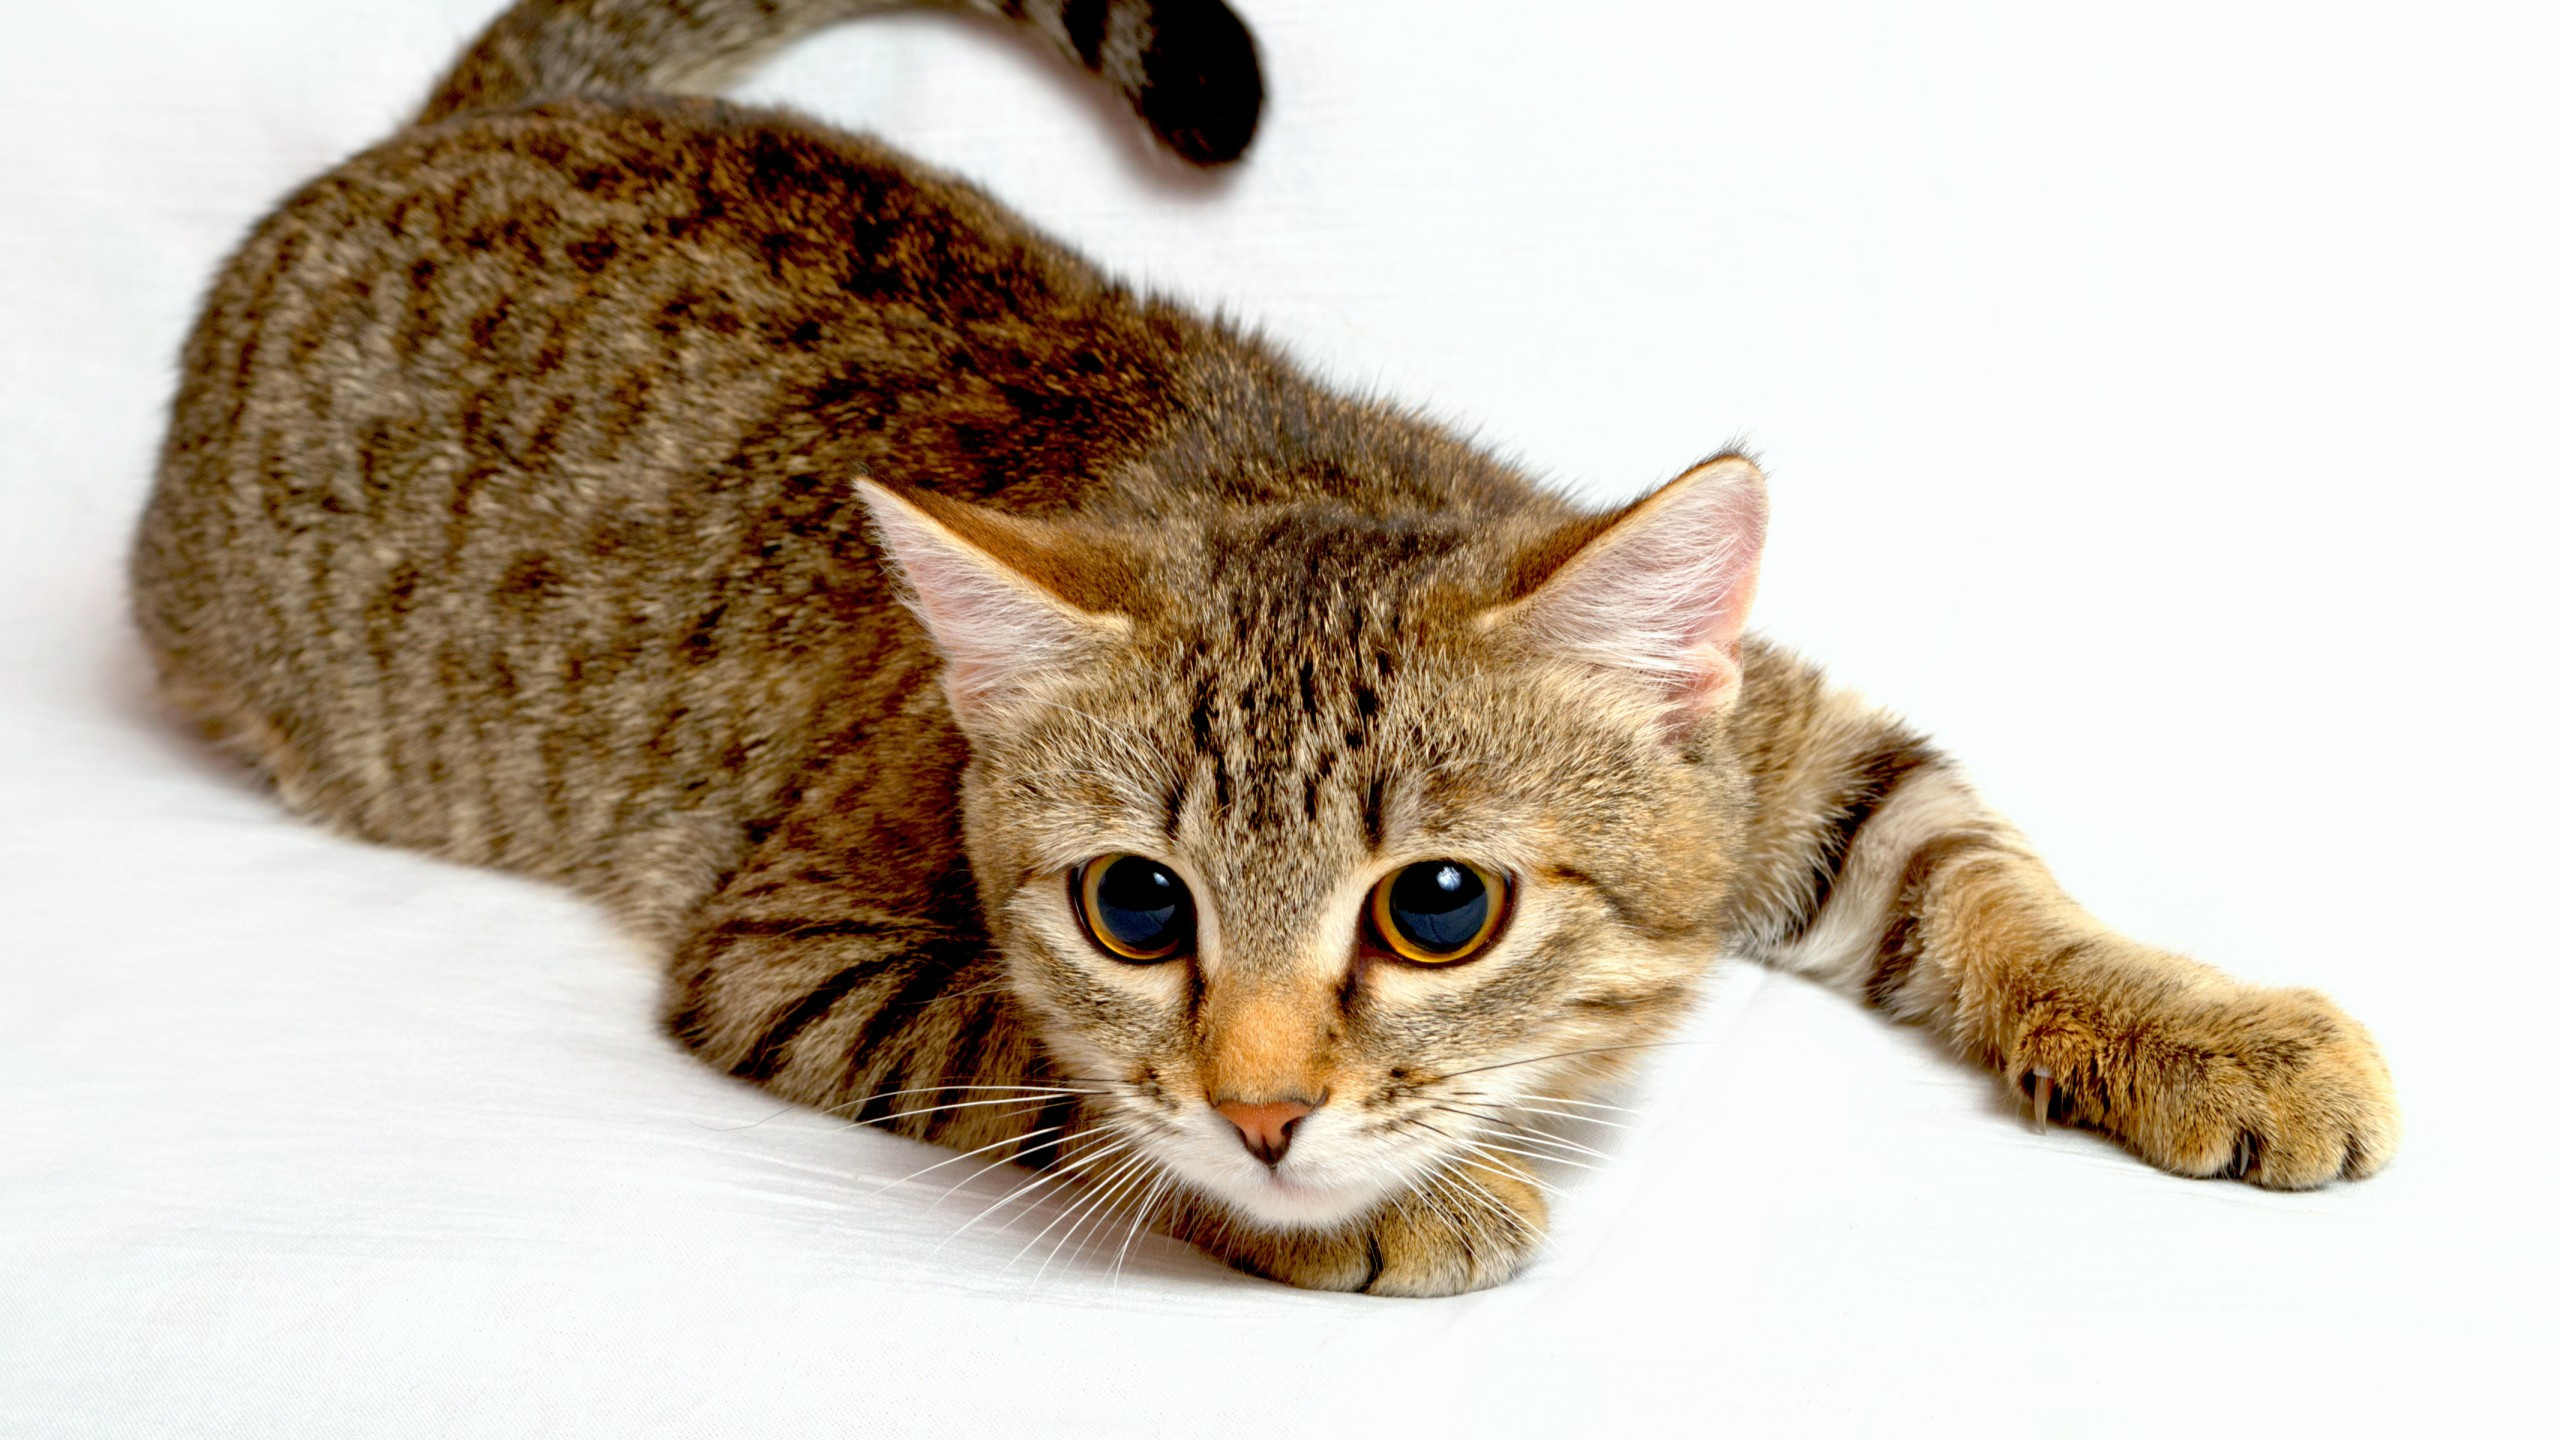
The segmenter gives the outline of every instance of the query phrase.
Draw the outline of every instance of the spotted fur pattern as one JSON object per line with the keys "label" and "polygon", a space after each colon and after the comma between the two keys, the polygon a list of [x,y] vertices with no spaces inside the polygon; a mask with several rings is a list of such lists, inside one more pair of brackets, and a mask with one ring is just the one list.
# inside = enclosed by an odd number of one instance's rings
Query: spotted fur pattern
{"label": "spotted fur pattern", "polygon": [[[1126,290],[974,190],[879,145],[788,114],[676,97],[813,25],[875,7],[855,0],[527,0],[469,50],[413,126],[309,185],[262,222],[218,278],[193,337],[134,567],[136,610],[173,705],[271,778],[288,806],[354,835],[553,879],[593,895],[667,953],[669,1028],[706,1062],[798,1102],[1086,1186],[1079,1213],[1139,1216],[1248,1270],[1303,1285],[1423,1295],[1498,1283],[1533,1254],[1545,1221],[1540,1166],[1573,1152],[1539,1117],[1566,1112],[1679,1020],[1718,951],[1735,948],[1866,996],[2167,1169],[2292,1187],[2371,1172],[2397,1135],[2389,1081],[2365,1032],[2315,994],[2254,989],[2114,935],[2078,910],[1933,747],[1781,650],[1738,634],[1759,551],[1760,478],[1745,458],[1720,456],[1634,508],[1591,516],[1410,413],[1323,390],[1251,337]],[[1120,89],[1177,155],[1213,163],[1240,152],[1260,103],[1249,36],[1215,0],[1023,0],[1000,8]],[[1363,946],[1361,898],[1403,863],[1454,854],[1510,875],[1517,896],[1499,941],[1465,965],[1404,965]],[[1112,850],[1162,857],[1198,899],[1196,953],[1148,967],[1104,957],[1077,926],[1064,876]],[[1314,1101],[1282,1163],[1264,1164],[1210,1107],[1219,1099]]]}

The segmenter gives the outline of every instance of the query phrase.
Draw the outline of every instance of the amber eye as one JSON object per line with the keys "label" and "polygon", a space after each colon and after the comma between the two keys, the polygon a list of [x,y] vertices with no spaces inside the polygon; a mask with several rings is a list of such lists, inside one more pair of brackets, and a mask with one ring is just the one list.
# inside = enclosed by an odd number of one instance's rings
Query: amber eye
{"label": "amber eye", "polygon": [[1479,951],[1497,929],[1507,906],[1508,886],[1499,875],[1456,860],[1432,860],[1405,867],[1378,885],[1372,892],[1369,911],[1372,928],[1385,947],[1401,958],[1421,964],[1446,964],[1465,959]]}
{"label": "amber eye", "polygon": [[1192,902],[1185,884],[1166,865],[1143,856],[1119,852],[1088,861],[1072,874],[1071,883],[1080,919],[1095,942],[1116,958],[1140,964],[1170,959],[1190,946],[1193,930]]}

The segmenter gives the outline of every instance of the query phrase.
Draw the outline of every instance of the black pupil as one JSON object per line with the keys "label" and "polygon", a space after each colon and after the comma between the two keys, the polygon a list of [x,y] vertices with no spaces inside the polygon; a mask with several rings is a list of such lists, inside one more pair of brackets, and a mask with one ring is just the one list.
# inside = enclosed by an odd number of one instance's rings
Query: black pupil
{"label": "black pupil", "polygon": [[1184,919],[1186,892],[1180,880],[1158,863],[1136,857],[1126,857],[1112,863],[1100,879],[1095,890],[1096,921],[1120,944],[1133,951],[1154,952],[1178,940]]}
{"label": "black pupil", "polygon": [[1478,937],[1488,920],[1489,895],[1482,881],[1471,869],[1451,862],[1427,862],[1406,868],[1396,877],[1387,899],[1390,914],[1405,938],[1423,950],[1449,954],[1464,948]]}

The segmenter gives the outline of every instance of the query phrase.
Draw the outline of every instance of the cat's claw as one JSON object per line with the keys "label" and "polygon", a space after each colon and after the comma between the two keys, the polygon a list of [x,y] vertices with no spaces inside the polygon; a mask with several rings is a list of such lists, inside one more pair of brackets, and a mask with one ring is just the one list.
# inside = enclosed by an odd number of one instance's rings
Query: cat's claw
{"label": "cat's claw", "polygon": [[2253,1136],[2244,1131],[2238,1138],[2229,1164],[2222,1173],[2221,1178],[2240,1180],[2248,1178],[2254,1162]]}

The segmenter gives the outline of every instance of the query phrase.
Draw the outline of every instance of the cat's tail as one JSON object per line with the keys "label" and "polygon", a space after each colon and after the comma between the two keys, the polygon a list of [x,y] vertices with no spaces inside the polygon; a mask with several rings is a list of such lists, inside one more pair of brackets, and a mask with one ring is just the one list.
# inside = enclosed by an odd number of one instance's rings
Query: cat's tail
{"label": "cat's tail", "polygon": [[1254,41],[1242,21],[1220,0],[518,0],[484,31],[436,86],[417,123],[555,98],[652,92],[706,93],[803,33],[861,14],[931,3],[1001,15],[1029,28],[1117,91],[1167,149],[1191,163],[1208,167],[1238,159],[1253,138],[1264,93]]}

